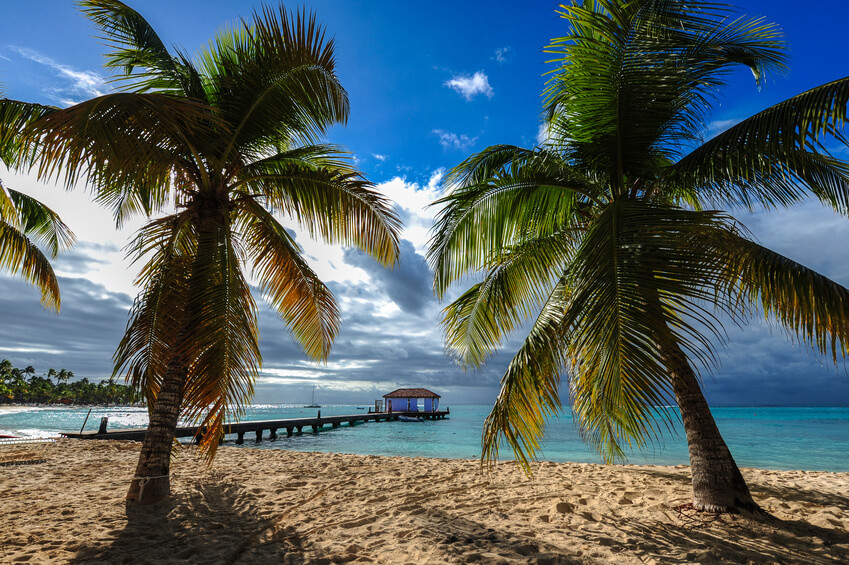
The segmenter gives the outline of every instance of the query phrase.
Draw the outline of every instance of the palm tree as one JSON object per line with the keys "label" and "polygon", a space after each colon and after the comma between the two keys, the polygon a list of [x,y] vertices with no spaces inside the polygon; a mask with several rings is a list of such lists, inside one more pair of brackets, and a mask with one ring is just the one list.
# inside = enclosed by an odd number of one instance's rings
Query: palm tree
{"label": "palm tree", "polygon": [[569,23],[569,35],[553,40],[548,48],[557,65],[546,87],[546,115],[551,141],[533,149],[496,145],[470,157],[448,173],[429,251],[437,295],[443,297],[453,282],[473,276],[480,280],[443,310],[447,348],[466,366],[481,366],[510,333],[525,327],[528,334],[503,375],[499,397],[485,423],[483,454],[492,461],[503,439],[524,466],[539,448],[546,417],[561,409],[561,375],[568,375],[572,408],[583,435],[610,463],[624,458],[625,448],[641,448],[657,438],[676,416],[662,407],[676,399],[689,445],[695,508],[713,511],[759,510],[718,429],[699,385],[698,368],[712,368],[725,337],[722,323],[763,313],[824,353],[843,357],[849,340],[849,291],[827,278],[754,242],[740,223],[716,206],[752,209],[791,205],[813,195],[842,214],[849,212],[849,166],[831,156],[822,144],[829,138],[840,140],[849,96],[849,78],[823,85],[762,111],[709,140],[702,140],[713,99],[732,66],[748,66],[759,80],[784,67],[784,45],[777,27],[706,2],[675,0],[588,0],[565,5],[559,15]]}
{"label": "palm tree", "polygon": [[[0,181],[0,268],[21,276],[41,291],[41,301],[44,306],[58,311],[60,307],[60,294],[57,280],[47,256],[55,258],[59,252],[70,247],[74,239],[73,234],[53,210],[34,198],[5,186]],[[8,167],[14,167],[27,158],[22,133],[26,126],[54,109],[48,107],[0,98],[0,163]]]}
{"label": "palm tree", "polygon": [[82,1],[82,9],[100,29],[111,48],[105,65],[119,70],[126,89],[47,115],[31,129],[40,134],[39,175],[62,176],[71,185],[85,173],[97,199],[113,208],[118,223],[133,214],[165,212],[138,232],[130,254],[143,264],[137,283],[143,288],[131,312],[127,330],[115,354],[115,371],[125,372],[133,385],[144,392],[150,408],[150,423],[127,499],[129,503],[152,504],[170,492],[169,461],[176,424],[180,415],[205,427],[200,446],[211,460],[222,434],[225,417],[237,415],[251,396],[260,361],[256,306],[242,268],[249,265],[262,293],[310,358],[325,360],[341,324],[334,297],[303,258],[294,237],[274,216],[282,212],[313,237],[362,249],[386,266],[396,262],[399,221],[389,204],[350,164],[345,154],[336,147],[315,142],[333,124],[347,120],[348,98],[335,73],[334,45],[312,15],[268,8],[254,13],[253,22],[222,31],[192,59],[180,52],[172,54],[142,16],[117,0]]}

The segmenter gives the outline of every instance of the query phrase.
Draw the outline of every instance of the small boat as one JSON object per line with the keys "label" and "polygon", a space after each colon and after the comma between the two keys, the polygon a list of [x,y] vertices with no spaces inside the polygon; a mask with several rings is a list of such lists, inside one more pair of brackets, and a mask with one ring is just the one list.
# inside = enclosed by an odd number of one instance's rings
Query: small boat
{"label": "small boat", "polygon": [[422,420],[421,419],[417,417],[413,417],[405,416],[401,415],[403,416],[398,416],[398,421],[405,422],[419,422]]}
{"label": "small boat", "polygon": [[311,402],[310,404],[303,406],[306,408],[320,408],[321,406],[315,403],[315,392],[316,388],[317,387],[313,386]]}
{"label": "small boat", "polygon": [[365,407],[358,407],[355,409],[360,410],[364,410],[367,408]]}

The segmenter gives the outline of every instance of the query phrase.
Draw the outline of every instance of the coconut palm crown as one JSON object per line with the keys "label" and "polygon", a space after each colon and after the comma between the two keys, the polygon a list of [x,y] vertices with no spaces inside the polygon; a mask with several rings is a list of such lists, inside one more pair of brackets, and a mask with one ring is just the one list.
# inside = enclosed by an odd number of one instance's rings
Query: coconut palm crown
{"label": "coconut palm crown", "polygon": [[121,90],[48,115],[33,126],[39,133],[38,172],[43,176],[61,176],[70,186],[84,174],[97,200],[113,208],[118,223],[135,214],[155,215],[130,245],[130,255],[143,265],[137,282],[143,290],[135,302],[125,334],[115,355],[115,368],[146,394],[151,410],[151,422],[127,501],[151,504],[169,492],[169,456],[178,416],[197,422],[206,430],[198,439],[211,459],[222,436],[225,417],[237,417],[250,398],[261,359],[258,343],[257,308],[243,269],[248,265],[264,297],[311,359],[326,360],[341,323],[334,297],[304,259],[292,233],[279,222],[277,215],[286,215],[311,236],[364,250],[387,267],[396,262],[399,221],[388,202],[351,166],[346,154],[337,147],[317,142],[333,124],[346,122],[349,110],[348,98],[336,75],[334,45],[312,15],[265,7],[253,14],[253,20],[222,31],[194,57],[170,52],[143,16],[117,0],[89,0],[80,4],[110,47],[105,66],[117,70]]}
{"label": "coconut palm crown", "polygon": [[825,143],[841,143],[849,90],[849,78],[822,85],[767,109],[704,142],[712,102],[734,67],[749,67],[759,83],[785,68],[785,47],[778,27],[709,2],[669,0],[584,0],[564,5],[559,14],[568,24],[568,35],[553,40],[547,49],[555,63],[544,95],[549,142],[532,149],[501,145],[490,147],[462,162],[447,175],[429,251],[437,294],[442,298],[453,283],[474,277],[477,281],[445,309],[443,322],[448,350],[465,366],[480,366],[518,329],[528,333],[502,378],[500,394],[485,424],[483,446],[485,458],[496,459],[502,441],[511,447],[524,466],[538,450],[546,418],[561,409],[561,378],[567,375],[572,408],[583,435],[610,463],[623,458],[628,448],[642,448],[674,423],[664,405],[676,399],[689,444],[695,507],[707,510],[759,510],[716,426],[700,388],[698,370],[716,366],[717,346],[725,342],[723,323],[764,314],[835,360],[845,355],[849,339],[849,292],[833,281],[756,243],[738,221],[718,207],[758,210],[791,205],[815,197],[842,214],[849,212],[849,167],[826,151]]}

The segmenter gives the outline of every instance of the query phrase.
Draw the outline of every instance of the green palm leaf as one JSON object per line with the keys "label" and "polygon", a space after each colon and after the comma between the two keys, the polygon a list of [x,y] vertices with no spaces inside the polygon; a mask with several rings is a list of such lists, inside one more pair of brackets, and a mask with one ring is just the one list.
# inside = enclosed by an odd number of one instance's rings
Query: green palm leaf
{"label": "green palm leaf", "polygon": [[106,67],[118,69],[123,72],[117,76],[118,80],[129,81],[136,92],[155,91],[176,94],[185,94],[203,100],[203,91],[200,75],[188,61],[171,55],[162,41],[147,21],[133,9],[118,0],[87,0],[78,3],[82,10],[103,33],[101,37],[112,49],[106,56]]}
{"label": "green palm leaf", "polygon": [[319,237],[329,242],[362,248],[383,265],[393,265],[397,256],[397,231],[401,223],[385,198],[357,173],[322,165],[325,157],[316,162],[314,155],[306,162],[299,158],[295,159],[288,153],[258,161],[243,168],[240,173],[243,177],[239,191],[261,196],[268,205],[294,219],[313,237]]}
{"label": "green palm leaf", "polygon": [[261,206],[252,199],[241,201],[239,207],[244,216],[244,240],[254,266],[254,275],[259,281],[261,290],[268,299],[272,307],[285,321],[295,337],[302,345],[306,354],[313,359],[326,360],[333,342],[341,327],[341,319],[333,295],[304,260],[296,243],[281,225]]}
{"label": "green palm leaf", "polygon": [[545,150],[529,151],[503,146],[496,146],[470,158],[449,173],[444,182],[453,189],[433,205],[443,207],[437,216],[429,245],[428,258],[435,273],[435,290],[440,298],[451,283],[481,269],[486,269],[503,249],[535,236],[542,237],[580,226],[589,209],[601,202],[596,185],[556,154]]}

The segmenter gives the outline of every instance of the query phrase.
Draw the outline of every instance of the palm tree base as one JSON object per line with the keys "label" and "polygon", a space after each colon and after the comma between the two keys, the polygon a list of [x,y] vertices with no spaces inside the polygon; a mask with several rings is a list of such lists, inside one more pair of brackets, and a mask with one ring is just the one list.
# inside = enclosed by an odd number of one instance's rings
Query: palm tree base
{"label": "palm tree base", "polygon": [[140,506],[145,506],[155,504],[169,497],[170,495],[170,476],[161,476],[159,477],[148,477],[134,478],[131,484],[125,500],[127,505]]}
{"label": "palm tree base", "polygon": [[767,515],[767,513],[761,509],[759,505],[751,500],[750,495],[746,501],[745,497],[739,498],[735,497],[733,503],[729,505],[722,505],[705,502],[700,502],[694,498],[693,505],[694,509],[700,512],[727,514],[740,514]]}

